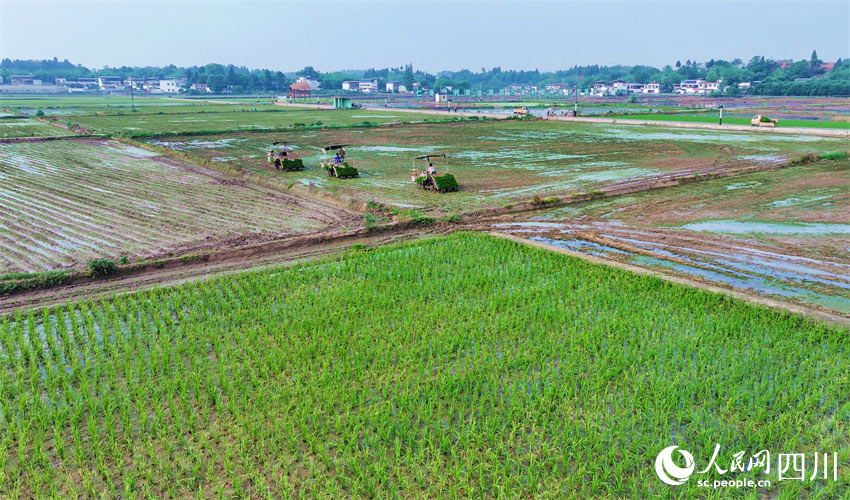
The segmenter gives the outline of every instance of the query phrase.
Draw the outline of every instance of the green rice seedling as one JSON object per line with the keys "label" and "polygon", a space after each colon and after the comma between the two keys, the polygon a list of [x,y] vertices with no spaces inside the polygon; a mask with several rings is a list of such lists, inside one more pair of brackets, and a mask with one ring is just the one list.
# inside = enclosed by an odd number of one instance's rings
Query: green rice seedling
{"label": "green rice seedling", "polygon": [[[306,263],[212,278],[208,281],[3,316],[0,325],[0,496],[168,498],[179,497],[313,498],[332,497],[658,498],[673,494],[656,476],[652,462],[660,450],[674,443],[692,452],[701,467],[719,442],[726,460],[737,450],[789,452],[846,450],[850,403],[847,398],[847,331],[720,296],[482,235],[458,234],[331,256]],[[835,499],[848,493],[846,483],[781,483],[772,469],[773,486],[763,494],[777,498],[822,495]],[[752,491],[705,490],[688,480],[673,496],[709,498],[749,497]]]}

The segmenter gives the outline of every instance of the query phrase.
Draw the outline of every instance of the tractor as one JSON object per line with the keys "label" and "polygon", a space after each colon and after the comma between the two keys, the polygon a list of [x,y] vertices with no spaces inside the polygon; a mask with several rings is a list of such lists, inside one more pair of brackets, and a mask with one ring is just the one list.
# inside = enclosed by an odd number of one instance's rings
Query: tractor
{"label": "tractor", "polygon": [[[413,166],[410,170],[411,180],[419,185],[423,189],[442,193],[458,191],[458,184],[454,176],[448,172],[448,155],[440,153],[418,156],[412,159]],[[434,158],[441,158],[446,159],[446,172],[442,175],[438,175],[433,163]],[[417,166],[417,159],[427,163],[427,167],[421,170]]]}
{"label": "tractor", "polygon": [[[321,149],[325,156],[321,163],[322,168],[326,170],[329,176],[336,177],[341,179],[358,177],[359,173],[352,160],[345,160],[346,153],[344,148],[348,144],[342,144],[338,145],[330,145]],[[330,158],[331,151],[336,151],[334,158]]]}
{"label": "tractor", "polygon": [[[293,171],[299,171],[304,170],[303,162],[299,154],[292,151],[288,146],[286,141],[277,141],[272,143],[272,149],[269,151],[268,158],[269,163],[273,165],[276,170]],[[279,153],[273,153],[277,145],[282,145]]]}
{"label": "tractor", "polygon": [[530,115],[530,111],[527,106],[523,106],[519,108],[515,108],[513,111],[513,115],[519,117],[525,117]]}

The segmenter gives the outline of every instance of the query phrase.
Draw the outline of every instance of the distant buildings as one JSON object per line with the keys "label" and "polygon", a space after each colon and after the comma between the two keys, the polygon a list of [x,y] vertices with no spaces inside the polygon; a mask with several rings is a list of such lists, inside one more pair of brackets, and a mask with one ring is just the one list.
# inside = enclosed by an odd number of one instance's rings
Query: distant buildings
{"label": "distant buildings", "polygon": [[99,89],[103,91],[123,90],[124,88],[121,78],[117,76],[102,76],[97,78],[97,84]]}
{"label": "distant buildings", "polygon": [[294,100],[300,98],[305,99],[310,97],[311,90],[310,85],[307,81],[297,81],[290,85],[287,97]]}
{"label": "distant buildings", "polygon": [[385,88],[386,92],[402,92],[406,91],[406,87],[402,83],[398,81],[386,81]]}
{"label": "distant buildings", "polygon": [[679,84],[674,86],[674,92],[681,94],[690,94],[703,95],[712,93],[721,90],[722,79],[717,81],[707,81],[703,79],[689,79],[685,80],[682,80]]}
{"label": "distant buildings", "polygon": [[373,92],[377,92],[378,88],[377,79],[362,79],[358,81],[358,89],[362,92],[367,92],[365,93]]}
{"label": "distant buildings", "polygon": [[159,88],[162,93],[178,93],[182,90],[186,83],[186,79],[164,79],[159,81]]}
{"label": "distant buildings", "polygon": [[10,75],[10,81],[12,85],[35,85],[35,79],[34,75]]}
{"label": "distant buildings", "polygon": [[560,83],[556,84],[546,84],[545,89],[546,92],[551,94],[560,93],[567,95],[569,95],[571,86],[565,83]]}
{"label": "distant buildings", "polygon": [[297,82],[306,82],[310,86],[310,90],[312,91],[321,90],[321,82],[316,79],[312,79],[304,76],[300,76],[297,78]]}

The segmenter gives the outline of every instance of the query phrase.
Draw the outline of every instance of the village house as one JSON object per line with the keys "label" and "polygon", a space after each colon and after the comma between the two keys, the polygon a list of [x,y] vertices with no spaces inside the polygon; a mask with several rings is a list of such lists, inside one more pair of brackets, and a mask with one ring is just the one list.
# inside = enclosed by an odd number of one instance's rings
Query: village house
{"label": "village house", "polygon": [[204,83],[193,83],[190,88],[194,91],[203,92],[211,92],[211,89]]}
{"label": "village house", "polygon": [[119,90],[123,89],[122,81],[120,77],[116,76],[102,76],[97,78],[97,85],[100,90]]}
{"label": "village house", "polygon": [[681,94],[695,94],[704,95],[719,91],[722,80],[710,82],[703,79],[690,79],[686,80],[682,80],[678,85],[674,87],[674,92]]}
{"label": "village house", "polygon": [[34,75],[10,75],[10,81],[12,85],[35,85],[35,79]]}
{"label": "village house", "polygon": [[342,90],[355,91],[359,89],[359,82],[354,80],[349,80],[351,81],[343,81],[342,84]]}
{"label": "village house", "polygon": [[643,90],[643,93],[648,94],[659,94],[660,92],[660,84],[657,82],[651,82],[647,84],[646,84]]}
{"label": "village house", "polygon": [[164,79],[159,81],[159,89],[164,93],[179,93],[187,81],[184,79]]}
{"label": "village house", "polygon": [[300,76],[297,78],[297,82],[306,82],[310,87],[310,91],[321,90],[321,83],[319,80],[313,79],[304,76]]}
{"label": "village house", "polygon": [[591,84],[590,95],[601,96],[608,95],[609,93],[613,93],[612,87],[606,82],[602,81],[598,81]]}
{"label": "village house", "polygon": [[631,82],[626,84],[626,90],[628,94],[641,94],[645,93],[646,85],[644,84]]}
{"label": "village house", "polygon": [[378,86],[377,79],[361,79],[358,83],[358,90],[365,93],[374,92],[378,91]]}
{"label": "village house", "polygon": [[385,85],[385,88],[386,92],[401,92],[400,87],[404,87],[403,86],[400,81],[387,81]]}

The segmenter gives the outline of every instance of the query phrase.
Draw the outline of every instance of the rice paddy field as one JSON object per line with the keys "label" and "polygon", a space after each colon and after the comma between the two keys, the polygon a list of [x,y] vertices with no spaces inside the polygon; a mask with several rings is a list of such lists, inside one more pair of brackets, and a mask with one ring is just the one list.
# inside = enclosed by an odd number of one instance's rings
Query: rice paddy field
{"label": "rice paddy field", "polygon": [[128,104],[100,106],[87,106],[37,107],[18,107],[10,108],[17,112],[29,115],[34,115],[40,111],[47,116],[56,117],[63,120],[75,119],[76,116],[100,116],[104,115],[111,116],[118,115],[139,116],[157,114],[183,114],[229,112],[270,111],[282,111],[280,106],[268,103],[268,101],[261,103],[215,103],[178,101],[169,103],[154,104],[146,103],[135,105],[135,109]]}
{"label": "rice paddy field", "polygon": [[850,310],[850,235],[850,161],[836,160],[760,172],[576,204],[520,218],[517,222],[503,223],[500,229],[584,254],[598,256],[766,296],[848,314]]}
{"label": "rice paddy field", "polygon": [[222,277],[206,282],[3,317],[0,329],[0,489],[7,497],[238,498],[838,498],[849,494],[845,481],[778,481],[775,468],[765,477],[758,468],[739,477],[773,479],[770,489],[718,490],[699,488],[694,480],[671,490],[654,476],[653,458],[671,442],[691,451],[703,468],[719,439],[724,462],[737,450],[836,450],[846,478],[848,450],[847,332],[724,297],[482,235],[461,233],[283,268]]}
{"label": "rice paddy field", "polygon": [[[276,106],[272,108],[251,105],[248,109],[263,109],[267,112],[219,112],[190,113],[134,114],[95,116],[89,115],[72,117],[74,122],[94,131],[132,136],[152,136],[185,132],[260,130],[284,129],[301,126],[346,126],[418,121],[429,119],[444,118],[436,115],[428,115],[366,110],[317,110]],[[245,106],[234,105],[234,110],[242,110]],[[195,109],[189,105],[181,108]]]}
{"label": "rice paddy field", "polygon": [[50,137],[71,135],[71,132],[55,126],[32,119],[26,119],[6,117],[0,117],[0,139],[5,138],[34,137]]}
{"label": "rice paddy field", "polygon": [[[610,114],[605,114],[605,118],[621,119],[644,120],[675,121],[717,124],[719,119],[718,111],[711,114],[659,114],[654,113],[648,114],[630,114],[626,115]],[[787,118],[781,117],[777,123],[776,127],[798,127],[817,128],[850,129],[850,121],[836,121],[817,119],[814,116],[813,119],[801,119]],[[729,116],[728,113],[724,115],[723,121],[725,124],[742,125],[751,125],[751,121],[752,115],[748,116]]]}
{"label": "rice paddy field", "polygon": [[[442,124],[425,124],[390,127],[297,131],[272,134],[252,133],[154,139],[151,143],[185,152],[197,157],[246,169],[258,175],[317,186],[328,191],[362,200],[373,200],[397,206],[457,210],[483,206],[499,206],[527,200],[536,195],[586,192],[625,182],[648,182],[669,176],[716,169],[725,165],[726,159],[715,165],[724,147],[736,148],[735,167],[779,162],[804,153],[834,151],[844,146],[840,140],[806,136],[756,136],[740,133],[676,130],[661,128],[549,122],[526,122],[509,120]],[[461,185],[461,191],[445,196],[415,189],[409,174],[413,156],[444,152],[450,156],[448,163],[434,160],[440,172],[447,166]],[[361,171],[361,177],[354,180],[330,179],[319,167],[322,145],[348,143],[348,157]],[[287,140],[304,159],[306,171],[282,173],[270,168],[265,155],[273,141]]]}
{"label": "rice paddy field", "polygon": [[[23,291],[23,308],[0,316],[0,498],[505,498],[745,498],[749,499],[848,498],[850,347],[846,328],[751,303],[773,298],[817,317],[850,318],[850,169],[846,141],[803,135],[779,135],[545,121],[477,120],[434,123],[435,116],[382,109],[333,111],[279,107],[247,97],[212,103],[161,98],[137,99],[135,113],[125,97],[2,99],[1,108],[56,117],[114,137],[0,143],[0,280],[36,271],[85,270],[89,259],[146,261],[210,251],[235,254],[233,266],[212,270],[189,260],[173,274],[120,275],[55,289]],[[807,453],[809,472],[813,452],[838,453],[840,480],[781,481],[774,460],[770,472],[698,473],[676,488],[660,482],[653,464],[660,451],[674,444],[693,453],[699,471],[707,465],[717,443],[723,445],[717,460],[727,468],[735,452]],[[446,152],[450,160],[435,165],[455,175],[462,190],[442,195],[421,190],[409,179],[412,156]],[[597,192],[606,198],[514,214],[442,217],[467,210],[506,207],[537,197]],[[344,144],[361,177],[341,180],[328,177],[319,167],[322,145]],[[27,118],[0,117],[0,137],[70,134],[65,130]],[[304,171],[274,171],[265,156],[275,141],[287,141],[306,163]],[[243,245],[260,242],[302,243],[308,233],[318,244],[256,260],[238,254]],[[702,489],[696,480],[769,479],[769,488]],[[415,213],[432,226],[388,226],[365,232],[377,212],[383,222]],[[490,229],[574,252],[571,256],[487,234]],[[689,280],[690,286],[627,270],[630,265]],[[748,303],[704,288],[711,286],[747,292]],[[141,291],[136,279],[183,284]],[[694,181],[670,187],[670,180],[684,175]],[[395,211],[366,204],[370,200],[399,208]],[[349,230],[364,244],[338,237]],[[709,181],[696,173],[729,174]],[[812,162],[787,162],[810,153]]]}
{"label": "rice paddy field", "polygon": [[317,230],[338,221],[336,216],[309,201],[296,199],[279,192],[252,186],[198,167],[169,160],[155,153],[111,140],[66,140],[62,141],[9,143],[0,148],[0,267],[0,273],[46,270],[79,266],[88,259],[126,255],[135,259],[161,255],[196,244],[237,236],[266,234],[285,235]]}

